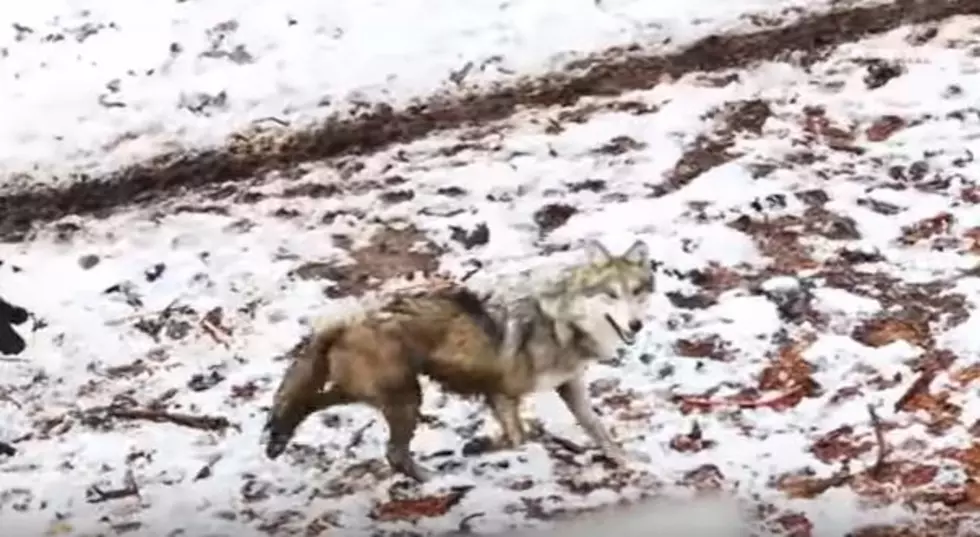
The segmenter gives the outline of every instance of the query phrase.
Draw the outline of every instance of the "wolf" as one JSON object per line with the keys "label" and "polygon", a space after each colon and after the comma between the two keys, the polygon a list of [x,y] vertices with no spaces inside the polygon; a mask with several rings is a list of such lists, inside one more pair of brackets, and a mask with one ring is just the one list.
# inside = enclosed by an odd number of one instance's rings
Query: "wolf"
{"label": "wolf", "polygon": [[400,293],[326,321],[316,328],[302,352],[289,364],[274,395],[264,428],[265,455],[271,460],[280,456],[302,422],[313,413],[338,405],[365,403],[380,411],[390,428],[385,457],[393,470],[421,482],[431,475],[411,458],[410,445],[419,421],[422,398],[419,376],[427,376],[451,393],[484,399],[502,432],[491,444],[496,449],[518,448],[529,436],[518,414],[522,400],[533,393],[554,389],[582,428],[609,459],[623,466],[630,460],[623,449],[617,445],[590,406],[583,372],[590,362],[613,357],[618,350],[635,343],[656,286],[647,245],[637,240],[622,255],[612,255],[599,241],[588,240],[584,247],[586,262],[567,268],[539,285],[518,285],[483,295],[459,282],[410,293]]}

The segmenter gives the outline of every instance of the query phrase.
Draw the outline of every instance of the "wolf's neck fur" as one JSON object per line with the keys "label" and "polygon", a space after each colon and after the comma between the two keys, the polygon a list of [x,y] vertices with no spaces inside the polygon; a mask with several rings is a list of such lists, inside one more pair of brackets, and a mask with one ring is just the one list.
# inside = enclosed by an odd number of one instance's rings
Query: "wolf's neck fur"
{"label": "wolf's neck fur", "polygon": [[606,265],[574,263],[569,265],[545,266],[497,276],[478,284],[470,282],[470,286],[480,287],[480,294],[488,298],[487,303],[488,310],[505,336],[502,340],[505,352],[520,352],[526,349],[533,339],[545,337],[552,338],[557,347],[583,357],[594,357],[602,353],[602,344],[584,328],[578,325],[569,308],[573,296],[582,292],[595,278],[596,273],[605,269]]}
{"label": "wolf's neck fur", "polygon": [[491,293],[491,301],[497,304],[493,315],[505,336],[504,343],[507,352],[522,352],[538,338],[545,337],[553,339],[557,347],[582,356],[591,356],[597,354],[599,345],[588,332],[576,324],[574,320],[558,313],[564,308],[563,297],[570,284],[568,277],[575,278],[574,274],[568,274],[548,282],[539,282],[539,287],[524,286]]}
{"label": "wolf's neck fur", "polygon": [[573,322],[565,321],[552,320],[557,341],[560,347],[569,349],[584,357],[594,358],[598,358],[600,353],[597,341],[587,332]]}
{"label": "wolf's neck fur", "polygon": [[518,300],[509,302],[506,308],[499,310],[494,314],[502,332],[502,355],[513,356],[526,352],[534,353],[537,348],[558,349],[562,356],[554,358],[562,360],[575,357],[583,359],[598,357],[599,351],[597,342],[584,330],[579,327],[572,321],[553,317],[544,310],[539,299],[535,296],[527,295]]}

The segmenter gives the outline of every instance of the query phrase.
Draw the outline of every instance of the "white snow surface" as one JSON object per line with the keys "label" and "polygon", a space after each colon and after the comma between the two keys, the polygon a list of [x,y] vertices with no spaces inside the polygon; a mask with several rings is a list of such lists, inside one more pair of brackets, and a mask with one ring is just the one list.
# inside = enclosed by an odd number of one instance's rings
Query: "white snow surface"
{"label": "white snow surface", "polygon": [[[640,43],[649,50],[669,51],[720,31],[744,31],[754,27],[746,15],[754,13],[791,21],[803,13],[829,9],[830,0],[771,0],[659,2],[622,0],[556,2],[549,0],[351,0],[259,0],[237,4],[215,1],[52,0],[8,3],[3,8],[0,47],[0,147],[9,148],[0,154],[0,188],[66,180],[71,173],[99,174],[166,151],[214,145],[258,121],[269,127],[268,117],[300,126],[369,102],[388,102],[398,107],[438,91],[474,90],[521,76],[559,69],[568,62],[612,46]],[[458,85],[451,75],[466,70],[466,78]]]}
{"label": "white snow surface", "polygon": [[[791,499],[773,484],[777,477],[806,470],[829,477],[840,462],[821,462],[810,448],[828,432],[852,426],[855,443],[875,442],[866,405],[870,403],[887,422],[892,461],[935,465],[940,479],[954,487],[967,477],[941,449],[968,447],[980,407],[967,389],[949,390],[949,402],[963,409],[960,418],[942,434],[928,432],[923,413],[895,412],[892,406],[917,376],[910,364],[926,350],[905,340],[871,348],[851,336],[853,328],[883,310],[881,299],[859,285],[849,290],[820,275],[841,248],[875,252],[881,257],[849,270],[944,285],[932,295],[962,294],[965,320],[932,323],[937,346],[957,353],[956,370],[977,364],[980,281],[976,271],[979,212],[969,193],[980,170],[980,120],[972,108],[980,97],[979,18],[958,17],[938,26],[938,34],[924,44],[910,45],[911,27],[841,48],[807,69],[786,63],[763,63],[724,85],[698,74],[646,91],[581,104],[639,102],[656,108],[646,115],[602,110],[557,132],[545,132],[559,109],[524,112],[461,151],[451,151],[462,133],[448,133],[364,158],[364,167],[343,180],[335,168],[309,166],[300,183],[338,185],[341,195],[315,199],[283,195],[297,182],[270,177],[252,204],[187,198],[147,211],[122,212],[101,220],[73,219],[82,229],[66,240],[49,230],[30,243],[0,245],[0,295],[29,307],[44,324],[24,331],[30,345],[22,360],[0,361],[0,436],[17,440],[18,455],[0,461],[0,510],[6,532],[96,535],[136,528],[153,533],[214,535],[435,534],[468,526],[479,533],[547,523],[548,516],[653,496],[685,497],[716,470],[723,495],[771,504],[776,513],[806,515],[816,536],[838,536],[862,525],[914,518],[901,504],[874,502],[845,486],[808,498]],[[516,451],[464,458],[459,449],[473,432],[494,432],[483,408],[426,385],[425,413],[435,418],[421,427],[413,448],[424,465],[439,469],[437,480],[418,487],[390,475],[382,462],[386,432],[374,411],[360,407],[336,409],[305,423],[287,454],[275,462],[264,459],[259,442],[265,409],[286,363],[277,359],[299,341],[312,317],[340,311],[348,302],[324,297],[325,281],[296,279],[290,272],[305,262],[339,262],[383,228],[413,224],[443,250],[441,268],[458,276],[475,259],[484,263],[476,284],[519,270],[574,261],[581,239],[596,236],[616,250],[641,237],[660,261],[657,297],[641,340],[620,363],[589,368],[597,411],[628,450],[650,458],[622,473],[591,462],[594,451],[572,456],[534,441]],[[853,219],[860,238],[829,239],[808,233],[803,240],[819,266],[795,274],[815,285],[813,307],[828,319],[823,325],[781,319],[776,302],[741,282],[703,309],[675,306],[668,294],[690,295],[699,289],[681,274],[718,267],[758,276],[773,261],[752,237],[727,224],[764,199],[768,218],[804,215],[806,193],[816,188],[827,194],[826,210]],[[753,388],[786,339],[810,342],[801,353],[823,390],[787,410],[715,408],[687,415],[672,395],[709,393],[716,400]],[[665,196],[650,195],[698,135],[722,130],[725,105],[755,99],[767,101],[772,113],[759,133],[738,132],[735,157]],[[171,411],[225,416],[234,426],[220,433],[136,420],[101,425],[86,417],[90,409],[130,399],[143,406],[158,401]],[[394,498],[440,494],[459,486],[472,488],[446,515],[411,521],[373,521],[375,507]],[[541,393],[525,409],[555,434],[587,447],[588,441],[554,395]],[[805,129],[810,107],[823,107],[831,124],[855,132],[851,150],[837,150]],[[187,335],[162,333],[157,341],[134,326],[170,306],[187,307],[173,318],[189,322]],[[676,341],[716,335],[725,345],[728,361],[683,357]],[[952,215],[952,227],[913,244],[897,242],[904,228],[943,211]],[[862,59],[888,58],[901,64],[905,72],[878,89],[868,89]],[[567,203],[578,210],[563,226],[542,235],[532,216],[545,203]],[[889,175],[889,168],[920,162],[949,185],[931,188]],[[711,444],[700,451],[680,452],[670,445],[696,421]],[[869,141],[865,130],[884,115],[901,118],[908,124],[884,141]],[[468,250],[451,238],[453,227],[469,229],[485,222],[490,241]],[[140,495],[90,504],[93,484],[106,491],[124,485],[130,473]],[[199,324],[203,313],[221,306],[230,336],[213,338]],[[261,3],[241,27],[273,23],[280,10]],[[595,150],[619,135],[639,143],[620,155]],[[413,190],[414,198],[396,204],[379,201],[380,191]],[[875,450],[858,453],[849,465],[856,472],[875,464]],[[231,123],[231,114],[196,124],[218,132]],[[761,286],[769,294],[797,288],[783,278]],[[38,140],[22,153],[66,154]],[[122,8],[135,21],[154,21],[146,8]],[[271,87],[256,90],[256,107],[271,106]],[[953,374],[940,373],[934,391],[957,385]],[[447,35],[457,32],[430,17],[416,17]],[[208,27],[219,18],[216,12],[185,23]],[[606,181],[604,191],[578,187],[585,179]],[[79,144],[92,130],[80,126],[69,138]],[[371,85],[375,73],[337,86]],[[83,270],[78,257],[91,254],[100,262]],[[191,1],[167,9],[212,9]],[[159,263],[165,267],[155,280],[144,275]],[[753,174],[761,163],[776,166],[769,174]],[[384,179],[398,176],[408,182],[384,186]],[[541,255],[564,244],[570,252]],[[214,377],[215,386],[189,387]],[[608,27],[590,39],[617,34]],[[418,91],[432,83],[419,74]]]}

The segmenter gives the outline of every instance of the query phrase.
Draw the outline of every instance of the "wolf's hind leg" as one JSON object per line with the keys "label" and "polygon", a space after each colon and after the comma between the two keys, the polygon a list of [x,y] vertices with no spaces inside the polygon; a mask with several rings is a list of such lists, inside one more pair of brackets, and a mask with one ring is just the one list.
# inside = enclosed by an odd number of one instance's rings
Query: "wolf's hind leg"
{"label": "wolf's hind leg", "polygon": [[421,400],[420,389],[417,384],[415,392],[397,400],[386,401],[380,408],[387,422],[389,430],[389,437],[386,455],[388,461],[393,470],[401,473],[419,482],[424,482],[430,477],[429,472],[420,467],[413,458],[410,447],[419,419]]}
{"label": "wolf's hind leg", "polygon": [[598,444],[604,455],[619,465],[625,465],[628,461],[628,457],[623,449],[615,442],[591,407],[582,377],[576,377],[557,387],[556,391],[579,424],[592,439]]}

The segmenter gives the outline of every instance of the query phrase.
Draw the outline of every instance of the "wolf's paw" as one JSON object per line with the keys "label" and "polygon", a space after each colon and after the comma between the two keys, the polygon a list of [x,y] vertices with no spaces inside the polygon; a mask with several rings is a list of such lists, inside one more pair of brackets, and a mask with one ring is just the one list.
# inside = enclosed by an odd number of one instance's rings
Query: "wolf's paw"
{"label": "wolf's paw", "polygon": [[407,453],[396,450],[391,450],[387,455],[387,459],[390,466],[393,471],[400,473],[419,483],[424,483],[430,479],[432,475],[429,471],[423,468]]}
{"label": "wolf's paw", "polygon": [[648,454],[635,451],[627,451],[618,447],[611,447],[602,451],[603,456],[611,462],[615,467],[623,469],[629,469],[649,464],[652,460]]}
{"label": "wolf's paw", "polygon": [[528,441],[537,442],[543,441],[549,437],[549,434],[540,420],[533,419],[525,421],[525,437]]}
{"label": "wolf's paw", "polygon": [[433,476],[432,472],[423,468],[417,464],[413,464],[406,468],[402,472],[403,474],[421,484],[431,480]]}

